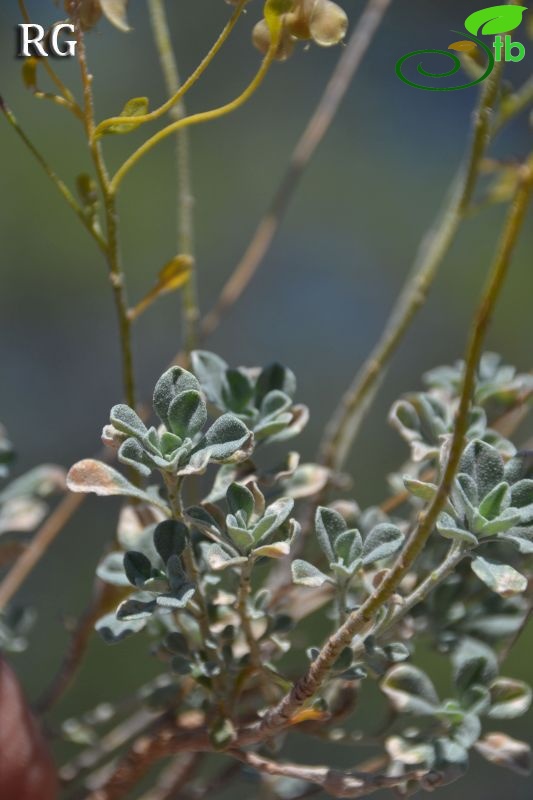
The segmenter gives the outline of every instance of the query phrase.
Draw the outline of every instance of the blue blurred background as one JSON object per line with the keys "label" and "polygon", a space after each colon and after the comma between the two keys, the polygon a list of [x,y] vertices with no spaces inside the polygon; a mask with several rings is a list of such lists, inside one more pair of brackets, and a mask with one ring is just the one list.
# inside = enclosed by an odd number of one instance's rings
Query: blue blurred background
{"label": "blue blurred background", "polygon": [[[299,378],[299,399],[311,406],[311,421],[300,442],[305,460],[313,458],[322,429],[351,377],[373,345],[413,261],[419,241],[436,214],[463,153],[478,89],[446,93],[417,91],[399,82],[393,67],[405,52],[426,47],[447,47],[467,15],[481,6],[478,2],[398,0],[392,6],[332,128],[308,170],[256,279],[207,345],[233,364],[264,364],[277,358],[291,367]],[[122,398],[114,315],[106,271],[99,252],[10,128],[0,120],[1,188],[0,202],[0,415],[19,451],[18,472],[44,461],[66,465],[95,452],[110,405]],[[275,66],[262,90],[239,113],[192,131],[196,240],[202,310],[208,310],[243,251],[284,170],[289,155],[339,57],[339,50],[312,47]],[[493,252],[504,209],[494,205],[464,225],[426,304],[401,347],[349,461],[356,499],[363,505],[380,501],[386,491],[385,477],[406,455],[405,448],[385,422],[389,406],[400,393],[419,387],[425,369],[460,358],[471,314]],[[116,521],[116,503],[91,499],[59,538],[18,596],[38,609],[39,619],[28,655],[15,658],[16,667],[30,695],[35,697],[57,665],[66,640],[63,617],[78,614],[87,600],[95,565]],[[175,252],[175,194],[172,141],[168,140],[152,151],[124,181],[120,205],[125,266],[131,299],[140,298],[152,284],[157,271]],[[143,1],[131,0],[129,16],[134,32],[124,35],[103,21],[87,38],[99,119],[118,112],[129,97],[147,95],[153,108],[166,97]],[[91,167],[79,127],[64,110],[36,100],[24,89],[15,52],[14,25],[21,20],[15,0],[0,5],[0,91],[24,127],[67,183]],[[529,217],[487,344],[524,370],[532,368],[533,226]],[[109,649],[95,639],[79,681],[57,710],[58,719],[125,692],[156,671],[142,640]],[[211,107],[239,94],[256,68],[259,56],[249,41],[251,28],[260,15],[260,4],[254,1],[214,66],[187,97],[189,112]],[[135,328],[135,354],[142,397],[148,398],[154,382],[180,345],[180,300],[175,295],[166,297],[144,315]],[[168,4],[182,75],[189,74],[214,40],[229,14],[224,0],[177,0]],[[468,778],[439,794],[443,798],[530,799],[533,784],[474,759]],[[526,114],[500,136],[492,152],[520,158],[532,147]],[[531,635],[522,640],[505,672],[531,679]],[[139,133],[105,142],[109,163],[116,167],[141,139]],[[59,16],[54,3],[34,0],[27,5],[34,19],[46,24]],[[530,42],[525,61],[509,67],[507,77],[518,85],[531,71],[533,46]],[[531,715],[508,726],[509,733],[526,739],[531,731]],[[76,65],[55,62],[63,77],[79,92]],[[344,0],[352,26],[363,5],[359,0]],[[313,742],[305,742],[305,759],[311,759]]]}

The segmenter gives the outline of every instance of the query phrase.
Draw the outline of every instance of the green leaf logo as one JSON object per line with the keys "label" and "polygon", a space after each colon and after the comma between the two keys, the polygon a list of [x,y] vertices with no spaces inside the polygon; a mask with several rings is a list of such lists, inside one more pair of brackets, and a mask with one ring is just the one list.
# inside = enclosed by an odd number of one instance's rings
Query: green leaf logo
{"label": "green leaf logo", "polygon": [[495,35],[510,32],[519,26],[522,20],[523,13],[527,10],[527,7],[512,5],[498,5],[475,12],[468,17],[465,22],[465,29],[474,35],[481,33],[487,35]]}

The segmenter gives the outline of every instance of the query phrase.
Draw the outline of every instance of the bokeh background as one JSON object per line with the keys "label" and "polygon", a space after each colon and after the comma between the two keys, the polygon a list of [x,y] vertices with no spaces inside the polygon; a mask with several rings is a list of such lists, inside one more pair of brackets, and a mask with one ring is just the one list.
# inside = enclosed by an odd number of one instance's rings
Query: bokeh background
{"label": "bokeh background", "polygon": [[[447,46],[467,15],[481,6],[470,0],[395,0],[329,134],[307,172],[273,246],[249,289],[207,345],[234,364],[264,364],[276,358],[292,367],[299,379],[299,399],[311,406],[311,421],[300,442],[305,460],[313,458],[324,425],[353,374],[373,345],[412,263],[419,241],[434,217],[463,152],[477,89],[445,93],[419,92],[399,82],[393,70],[398,57],[413,49]],[[122,399],[114,314],[105,268],[98,250],[7,124],[0,120],[0,415],[18,449],[17,473],[44,461],[66,465],[95,452],[110,405]],[[196,240],[202,310],[209,308],[244,249],[283,172],[290,153],[339,57],[339,51],[310,48],[275,66],[263,89],[237,114],[192,131]],[[386,491],[385,476],[406,456],[404,445],[386,423],[387,410],[398,394],[418,387],[424,370],[461,357],[470,317],[493,252],[503,210],[495,205],[465,224],[421,313],[401,346],[349,461],[356,499],[363,505],[381,501]],[[22,588],[18,600],[35,606],[39,614],[29,653],[12,659],[30,697],[35,697],[55,669],[66,644],[65,617],[77,615],[87,601],[95,565],[113,530],[118,504],[90,498]],[[120,205],[125,268],[132,300],[142,297],[158,270],[175,252],[175,194],[172,141],[167,140],[141,162],[125,181]],[[129,97],[147,95],[153,107],[165,97],[144,1],[132,0],[129,13],[134,32],[125,35],[103,22],[87,37],[99,119],[118,112]],[[16,0],[0,4],[0,90],[24,127],[68,184],[90,166],[80,129],[66,111],[32,98],[21,82],[21,62],[15,58],[14,25],[21,20]],[[80,678],[56,711],[57,719],[80,712],[101,700],[121,696],[157,671],[141,637],[110,649],[95,638]],[[530,214],[487,344],[526,371],[532,364],[533,230]],[[188,96],[189,111],[211,107],[240,93],[255,69],[259,58],[250,41],[250,29],[261,13],[256,0],[213,67]],[[154,382],[180,345],[179,296],[166,297],[143,316],[134,333],[141,396],[148,398]],[[188,75],[216,37],[229,13],[223,0],[176,0],[168,3],[181,72]],[[487,765],[474,756],[469,776],[441,793],[439,797],[484,800],[531,798],[533,782]],[[532,145],[525,115],[500,137],[493,152],[521,158]],[[506,669],[507,674],[531,680],[533,631],[521,641]],[[137,133],[105,143],[110,165],[118,164],[140,138]],[[60,14],[52,2],[34,0],[27,5],[35,21],[50,22]],[[525,60],[508,68],[508,78],[517,84],[532,71],[532,42]],[[508,725],[511,734],[530,739],[532,715]],[[79,89],[75,63],[54,63],[73,87]],[[305,760],[321,760],[325,750],[306,740]],[[361,0],[344,0],[353,22],[363,6]],[[356,760],[345,752],[345,764]]]}

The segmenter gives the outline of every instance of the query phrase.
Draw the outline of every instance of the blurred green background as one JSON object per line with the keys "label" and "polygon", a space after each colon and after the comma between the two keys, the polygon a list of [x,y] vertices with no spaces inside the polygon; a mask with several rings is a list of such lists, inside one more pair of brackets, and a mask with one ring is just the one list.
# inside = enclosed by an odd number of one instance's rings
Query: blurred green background
{"label": "blurred green background", "polygon": [[[311,421],[300,442],[305,461],[313,458],[322,429],[345,387],[375,341],[411,265],[420,240],[441,205],[448,183],[463,153],[477,89],[446,93],[417,91],[399,82],[393,69],[399,56],[424,47],[446,47],[466,16],[481,6],[475,1],[396,0],[384,22],[332,128],[308,170],[256,279],[207,345],[233,364],[264,364],[277,358],[291,367],[299,378],[298,399],[311,406]],[[0,212],[0,415],[18,449],[17,473],[44,461],[67,465],[96,451],[110,405],[122,399],[114,315],[105,267],[98,250],[7,124],[0,120],[1,181]],[[339,50],[312,47],[275,66],[262,90],[239,113],[192,131],[197,252],[202,310],[208,310],[243,251],[284,170],[289,155],[339,56]],[[381,501],[386,491],[385,477],[407,455],[403,444],[385,422],[388,409],[399,393],[420,387],[420,375],[429,368],[462,356],[469,320],[494,249],[504,209],[493,206],[465,224],[426,304],[400,349],[349,461],[356,499],[363,505]],[[37,695],[57,666],[67,641],[63,619],[78,614],[88,599],[95,564],[113,531],[118,505],[90,498],[22,588],[18,600],[36,606],[40,617],[28,653],[12,660],[31,698]],[[168,139],[144,159],[124,182],[120,205],[125,266],[131,299],[139,299],[150,287],[158,270],[175,252],[175,194],[172,141]],[[146,95],[155,107],[165,96],[144,2],[132,0],[129,15],[134,31],[124,35],[103,21],[87,38],[99,119],[118,112],[129,97]],[[68,184],[90,165],[78,124],[62,109],[33,99],[22,84],[13,28],[21,19],[15,0],[0,4],[0,91],[28,133]],[[99,701],[122,695],[158,670],[141,637],[109,649],[95,638],[80,678],[57,710],[57,718],[79,713]],[[525,371],[533,366],[531,325],[533,289],[533,227],[530,216],[486,344]],[[250,42],[250,29],[260,15],[260,3],[255,0],[214,66],[188,96],[189,111],[212,107],[239,94],[256,68],[259,57]],[[180,346],[179,296],[161,299],[135,326],[135,351],[141,397],[148,398],[155,380]],[[182,75],[189,74],[217,36],[229,13],[223,0],[175,0],[168,4]],[[533,783],[481,762],[475,755],[468,777],[440,793],[440,797],[496,800],[505,792],[511,800],[531,798]],[[522,158],[532,145],[525,115],[498,139],[493,153]],[[521,640],[505,672],[531,681],[532,632]],[[140,139],[139,133],[105,142],[110,165],[118,165]],[[46,24],[61,15],[51,1],[28,2],[33,19]],[[531,73],[533,46],[531,42],[524,62],[509,67],[507,77],[517,84]],[[324,758],[324,748],[306,739],[299,752],[308,762]],[[532,715],[505,727],[512,735],[530,739]],[[76,64],[53,62],[69,84],[79,91]],[[362,7],[361,0],[344,0],[353,24]],[[354,763],[355,755],[343,752],[344,763]]]}

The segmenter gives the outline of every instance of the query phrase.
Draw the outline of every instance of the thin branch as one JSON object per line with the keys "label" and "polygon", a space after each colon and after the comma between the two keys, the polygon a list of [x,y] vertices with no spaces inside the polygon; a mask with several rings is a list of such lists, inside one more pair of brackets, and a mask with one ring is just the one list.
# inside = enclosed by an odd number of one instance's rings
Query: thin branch
{"label": "thin branch", "polygon": [[381,789],[394,787],[403,784],[409,780],[415,780],[425,773],[414,772],[396,776],[388,776],[380,774],[365,773],[353,771],[347,772],[326,767],[318,767],[285,763],[279,763],[252,752],[247,752],[239,750],[230,750],[230,755],[260,772],[272,775],[287,777],[319,785],[331,796],[341,798],[361,798]]}
{"label": "thin branch", "polygon": [[202,728],[194,728],[190,730],[176,729],[173,724],[171,728],[167,723],[136,741],[128,752],[120,761],[113,773],[103,786],[87,794],[86,800],[117,800],[129,796],[130,791],[136,786],[152,765],[162,758],[182,752],[212,752],[212,746],[207,731]]}
{"label": "thin branch", "polygon": [[40,152],[32,142],[21,127],[15,116],[2,97],[0,97],[0,109],[11,126],[37,161],[67,203],[77,216],[83,225],[92,237],[97,243],[101,250],[105,252],[107,247],[107,243],[100,233],[95,228],[85,213],[83,208],[79,204],[68,187],[54,171]]}
{"label": "thin branch", "polygon": [[18,590],[24,581],[43,556],[51,544],[83,502],[84,495],[68,494],[57,506],[34,537],[26,549],[3,580],[0,586],[0,610],[6,606]]}
{"label": "thin branch", "polygon": [[498,659],[500,666],[503,665],[518,642],[528,627],[528,626],[533,614],[533,600],[529,601],[528,609],[524,616],[519,628],[506,645],[501,652]]}
{"label": "thin branch", "polygon": [[141,797],[140,800],[176,800],[186,788],[194,774],[199,762],[203,758],[203,753],[184,753],[181,757],[175,758],[163,771],[159,777],[156,786]]}
{"label": "thin branch", "polygon": [[510,208],[495,259],[475,315],[468,342],[463,383],[455,425],[445,469],[433,500],[419,518],[418,524],[397,560],[378,587],[326,643],[305,674],[275,708],[270,710],[257,725],[258,732],[276,731],[288,725],[292,716],[317,692],[343,648],[349,645],[353,638],[368,629],[378,611],[391,597],[426,545],[435,523],[447,500],[463,449],[476,372],[484,340],[491,316],[501,291],[524,220],[533,188],[533,155],[521,171],[521,180]]}
{"label": "thin branch", "polygon": [[[45,70],[65,101],[70,109],[79,119],[83,120],[83,113],[73,94],[58,76],[51,66],[49,57],[38,60],[42,64]],[[22,15],[26,23],[31,23],[31,19],[27,10],[24,0],[18,0],[19,7]]]}
{"label": "thin branch", "polygon": [[500,111],[494,122],[493,131],[493,135],[497,133],[514,117],[533,103],[533,75],[526,80],[524,84],[513,93],[509,95],[502,100]]}
{"label": "thin branch", "polygon": [[[199,613],[196,618],[199,630],[204,646],[208,646],[214,642],[210,625],[208,605],[202,580],[196,560],[192,543],[189,539],[182,556],[186,572],[195,589],[195,598],[199,608]],[[181,495],[181,480],[167,474],[164,478],[167,490],[168,499],[174,519],[183,521],[183,509]],[[225,691],[223,676],[225,666],[218,647],[215,641],[215,646],[210,650],[210,654],[218,664],[219,673],[212,676],[213,691],[217,698],[222,713],[226,712]]]}
{"label": "thin branch", "polygon": [[78,21],[77,30],[77,51],[80,67],[84,98],[84,111],[85,125],[89,148],[95,167],[103,197],[107,229],[107,247],[106,252],[110,279],[118,322],[122,361],[124,397],[130,407],[135,408],[136,398],[131,335],[131,322],[128,315],[128,303],[124,275],[122,271],[118,234],[118,216],[115,194],[111,186],[99,142],[94,140],[94,105],[92,85],[93,76],[89,72],[86,53],[84,35]]}
{"label": "thin branch", "polygon": [[[176,132],[177,196],[177,237],[178,253],[191,257],[192,266],[186,282],[181,291],[183,320],[184,344],[187,354],[197,346],[199,313],[197,290],[196,269],[194,258],[194,229],[193,212],[194,200],[192,190],[189,132],[185,127]],[[169,94],[178,96],[180,87],[180,81],[176,58],[173,50],[165,8],[164,0],[149,0],[149,9],[154,37]],[[174,120],[178,121],[186,117],[186,109],[182,98],[172,108],[169,113]],[[234,15],[244,7],[244,2],[241,2]]]}
{"label": "thin branch", "polygon": [[155,120],[173,109],[175,105],[179,103],[187,92],[198,80],[216,56],[228,38],[249,0],[239,0],[228,22],[225,26],[217,40],[206,56],[192,74],[175,92],[171,98],[156,109],[146,114],[132,117],[123,116],[113,117],[104,120],[95,128],[94,135],[99,137],[108,128],[114,125],[131,123],[136,125]]}
{"label": "thin branch", "polygon": [[87,770],[93,769],[102,761],[153,724],[155,720],[161,716],[159,712],[152,711],[142,708],[121,722],[104,735],[95,745],[85,750],[71,761],[63,766],[60,771],[60,778],[65,783],[71,783]]}
{"label": "thin branch", "polygon": [[271,43],[259,69],[252,80],[241,94],[233,100],[223,105],[207,111],[191,115],[170,124],[155,134],[147,140],[125,161],[112,178],[110,185],[110,191],[114,194],[126,175],[131,169],[148,152],[167,137],[187,127],[218,119],[238,109],[247,102],[254,93],[258,90],[267,74],[274,60],[280,38],[281,28],[272,35]]}
{"label": "thin branch", "polygon": [[251,591],[251,576],[254,563],[252,558],[248,558],[247,562],[241,566],[239,586],[237,601],[237,610],[240,618],[245,639],[249,649],[250,663],[253,669],[258,675],[262,692],[267,702],[275,702],[278,695],[274,688],[271,684],[263,665],[263,659],[260,646],[255,636],[249,614],[248,604]]}
{"label": "thin branch", "polygon": [[288,167],[264,217],[260,222],[246,251],[225,285],[217,302],[201,322],[201,337],[209,336],[219,324],[222,317],[242,294],[252,279],[272,242],[302,176],[314,154],[330,127],[339,109],[341,103],[371,43],[392,0],[369,0],[333,73],[316,108],[291,157]]}
{"label": "thin branch", "polygon": [[372,352],[357,373],[326,429],[320,449],[320,463],[339,471],[344,463],[366,413],[379,387],[389,361],[398,347],[418,310],[422,307],[439,269],[454,240],[460,225],[469,207],[475,186],[479,168],[489,140],[492,111],[498,94],[502,66],[498,64],[483,86],[475,118],[473,138],[465,165],[460,168],[452,183],[448,201],[434,226],[422,241],[413,269],[394,307],[383,332]]}

